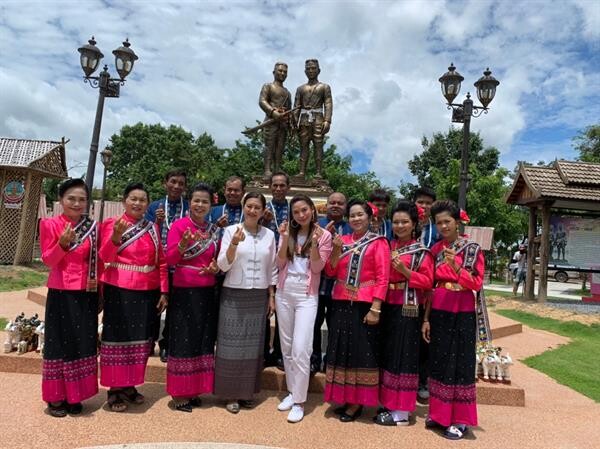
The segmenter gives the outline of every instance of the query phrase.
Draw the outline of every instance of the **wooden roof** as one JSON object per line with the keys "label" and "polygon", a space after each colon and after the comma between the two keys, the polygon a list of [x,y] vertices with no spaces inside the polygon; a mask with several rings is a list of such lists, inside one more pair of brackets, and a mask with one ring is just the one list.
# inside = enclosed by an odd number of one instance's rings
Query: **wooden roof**
{"label": "wooden roof", "polygon": [[600,210],[600,164],[581,162],[557,160],[548,166],[531,166],[520,163],[517,174],[511,190],[507,196],[506,201],[511,204],[530,205],[543,202],[550,203],[553,208],[569,208],[585,210]]}
{"label": "wooden roof", "polygon": [[38,140],[6,138],[0,137],[0,167],[5,168],[19,168],[38,171],[48,177],[67,178],[67,172],[65,156],[65,144],[67,143],[64,139],[60,142]]}

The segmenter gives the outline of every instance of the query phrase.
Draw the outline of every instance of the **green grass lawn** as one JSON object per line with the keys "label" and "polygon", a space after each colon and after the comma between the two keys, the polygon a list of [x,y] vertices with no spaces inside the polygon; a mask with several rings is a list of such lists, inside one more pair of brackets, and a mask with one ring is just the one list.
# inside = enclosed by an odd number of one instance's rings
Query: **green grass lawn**
{"label": "green grass lawn", "polygon": [[8,322],[8,320],[6,318],[0,317],[0,330],[4,330]]}
{"label": "green grass lawn", "polygon": [[0,270],[0,292],[9,291],[21,290],[33,287],[38,287],[44,285],[48,277],[47,273],[26,269],[10,270],[4,267],[4,269]]}
{"label": "green grass lawn", "polygon": [[548,375],[560,383],[573,389],[597,402],[600,402],[600,384],[598,376],[600,369],[600,325],[585,325],[575,321],[561,321],[515,310],[494,310],[499,314],[522,323],[532,328],[544,330],[568,337],[572,339],[571,343],[538,355],[526,358],[523,363]]}

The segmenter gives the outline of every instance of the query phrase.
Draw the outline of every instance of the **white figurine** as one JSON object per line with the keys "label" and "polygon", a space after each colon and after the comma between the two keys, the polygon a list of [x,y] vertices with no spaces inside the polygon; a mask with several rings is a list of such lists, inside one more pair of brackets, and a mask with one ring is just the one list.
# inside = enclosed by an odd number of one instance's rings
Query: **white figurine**
{"label": "white figurine", "polygon": [[43,353],[44,345],[45,327],[45,323],[42,321],[36,328],[34,333],[38,335],[38,339],[37,352]]}
{"label": "white figurine", "polygon": [[495,380],[496,376],[496,367],[500,360],[495,350],[492,349],[488,351],[482,361],[483,375],[483,379],[487,381],[488,380]]}
{"label": "white figurine", "polygon": [[503,382],[511,384],[510,366],[513,365],[513,361],[508,352],[507,354],[500,357],[500,365],[502,369],[503,377]]}
{"label": "white figurine", "polygon": [[7,334],[6,339],[4,343],[4,352],[9,353],[16,349],[20,340],[21,334],[20,330],[20,326],[16,322],[10,321],[6,324],[5,330]]}

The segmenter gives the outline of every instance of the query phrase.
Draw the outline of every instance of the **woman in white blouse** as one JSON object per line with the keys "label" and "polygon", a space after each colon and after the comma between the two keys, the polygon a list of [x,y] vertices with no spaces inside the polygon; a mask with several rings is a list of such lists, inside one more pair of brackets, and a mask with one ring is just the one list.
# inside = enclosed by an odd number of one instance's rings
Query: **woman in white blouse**
{"label": "woman in white blouse", "polygon": [[253,395],[260,391],[260,376],[263,366],[263,350],[265,334],[266,320],[274,312],[274,287],[277,281],[276,254],[276,244],[274,234],[271,230],[258,224],[266,208],[266,199],[261,193],[250,192],[243,199],[243,223],[225,228],[217,262],[220,269],[226,273],[221,294],[215,368],[215,394],[227,400],[226,409],[232,413],[238,413],[241,407],[250,408],[254,406]]}

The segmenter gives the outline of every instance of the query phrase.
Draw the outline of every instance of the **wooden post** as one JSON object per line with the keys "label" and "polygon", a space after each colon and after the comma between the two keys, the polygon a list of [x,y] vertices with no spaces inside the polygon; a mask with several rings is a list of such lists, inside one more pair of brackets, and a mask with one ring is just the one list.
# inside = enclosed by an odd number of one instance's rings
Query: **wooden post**
{"label": "wooden post", "polygon": [[[19,232],[17,238],[17,245],[13,262],[13,265],[18,265],[24,262],[24,259],[22,254],[22,248],[25,244],[24,240],[27,238],[35,238],[26,232],[29,217],[29,209],[33,190],[32,187],[32,171],[27,169],[27,176],[24,184],[25,192],[25,196],[21,207]],[[27,260],[27,262],[31,262],[31,260]]]}
{"label": "wooden post", "polygon": [[534,289],[535,283],[535,248],[534,241],[537,231],[537,206],[529,207],[529,218],[528,237],[527,260],[527,269],[525,287],[525,298],[528,300],[533,300],[535,293]]}
{"label": "wooden post", "polygon": [[549,256],[549,244],[550,222],[550,206],[547,202],[542,207],[542,232],[540,244],[540,270],[538,292],[538,302],[545,302],[547,298],[547,285],[548,279],[547,279]]}

